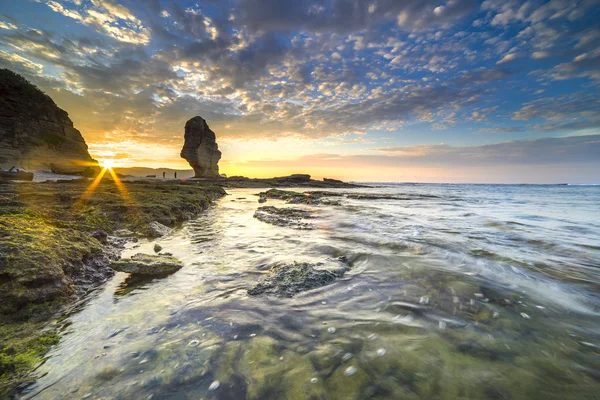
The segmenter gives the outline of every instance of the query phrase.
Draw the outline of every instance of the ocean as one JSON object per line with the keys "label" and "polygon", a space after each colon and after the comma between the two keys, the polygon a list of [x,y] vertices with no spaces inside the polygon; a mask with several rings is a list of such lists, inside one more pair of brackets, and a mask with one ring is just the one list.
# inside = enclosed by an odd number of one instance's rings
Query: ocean
{"label": "ocean", "polygon": [[[36,382],[23,392],[23,398],[211,399],[593,399],[600,393],[600,186],[538,185],[376,184],[369,188],[330,190],[337,205],[293,205],[270,199],[265,205],[310,210],[302,230],[268,224],[254,218],[259,189],[232,189],[201,216],[159,240],[139,242],[125,250],[124,257],[140,252],[151,253],[156,242],[181,260],[186,267],[165,278],[141,279],[118,272],[107,284],[90,294],[62,319],[62,339],[36,371]],[[345,275],[328,285],[287,298],[248,295],[247,290],[263,277],[271,264],[296,262],[333,263],[342,257],[349,267]]]}

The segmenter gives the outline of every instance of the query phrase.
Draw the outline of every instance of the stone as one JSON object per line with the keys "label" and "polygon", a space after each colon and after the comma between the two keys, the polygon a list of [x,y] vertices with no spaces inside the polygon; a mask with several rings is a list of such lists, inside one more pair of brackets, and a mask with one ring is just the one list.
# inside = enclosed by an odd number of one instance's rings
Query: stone
{"label": "stone", "polygon": [[313,225],[302,221],[303,219],[312,217],[310,211],[292,208],[279,208],[272,206],[262,206],[257,209],[253,217],[263,222],[279,226],[292,228],[302,230],[307,230],[314,229]]}
{"label": "stone", "polygon": [[130,237],[134,236],[134,233],[131,231],[127,229],[120,229],[113,232],[113,235],[117,237],[124,238]]}
{"label": "stone", "polygon": [[216,142],[216,136],[202,117],[197,116],[187,121],[185,128],[184,145],[181,151],[181,157],[187,160],[195,173],[195,178],[222,178],[219,173],[218,163],[221,157],[221,153]]}
{"label": "stone", "polygon": [[154,252],[157,253],[158,253],[163,249],[161,245],[157,244],[155,244],[153,248]]}
{"label": "stone", "polygon": [[154,237],[161,237],[167,235],[171,233],[172,229],[156,221],[153,221],[148,224],[147,229],[149,236]]}
{"label": "stone", "polygon": [[320,264],[300,263],[295,262],[292,264],[278,264],[272,267],[266,277],[260,281],[252,288],[248,290],[248,294],[253,295],[270,294],[282,297],[291,297],[300,292],[328,285],[334,282],[337,278],[341,278],[346,271],[346,267],[326,268],[316,268]]}
{"label": "stone", "polygon": [[122,259],[114,262],[109,266],[116,271],[129,273],[139,275],[144,275],[148,276],[155,275],[162,275],[172,273],[177,271],[184,266],[178,259],[172,256],[162,255],[151,255],[139,253],[133,256],[129,259]]}
{"label": "stone", "polygon": [[90,176],[94,175],[99,169],[97,161],[90,156],[87,145],[81,133],[75,128],[66,111],[59,108],[51,98],[21,76],[7,69],[0,69],[0,167],[7,169],[14,166],[30,170],[51,170],[56,173]]}

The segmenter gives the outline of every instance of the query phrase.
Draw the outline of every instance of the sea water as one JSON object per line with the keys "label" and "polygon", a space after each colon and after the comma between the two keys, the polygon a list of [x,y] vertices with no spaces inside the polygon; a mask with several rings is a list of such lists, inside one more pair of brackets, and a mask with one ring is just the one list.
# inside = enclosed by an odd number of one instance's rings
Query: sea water
{"label": "sea water", "polygon": [[[227,189],[228,194],[207,211],[170,235],[151,242],[141,242],[125,251],[124,257],[140,252],[152,253],[155,242],[186,264],[178,273],[159,279],[141,279],[118,272],[106,285],[92,293],[61,321],[62,338],[35,372],[36,382],[21,394],[25,398],[54,399],[86,398],[119,399],[459,399],[593,399],[600,391],[600,186],[526,185],[374,184],[372,188],[332,189],[340,205],[291,205],[272,199],[266,205],[311,210],[310,231],[270,225],[252,217],[258,206],[257,189]],[[247,295],[247,291],[276,263],[323,262],[345,256],[350,270],[333,284],[286,298]],[[374,195],[391,198],[357,198],[356,194]]]}

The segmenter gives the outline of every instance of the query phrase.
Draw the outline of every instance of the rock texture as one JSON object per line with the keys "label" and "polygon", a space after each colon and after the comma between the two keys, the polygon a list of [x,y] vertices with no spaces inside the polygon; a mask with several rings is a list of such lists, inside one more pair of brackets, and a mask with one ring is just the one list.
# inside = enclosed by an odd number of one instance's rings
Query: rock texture
{"label": "rock texture", "polygon": [[219,172],[218,163],[221,157],[221,153],[216,142],[216,136],[202,117],[196,116],[188,121],[185,126],[184,145],[180,155],[189,162],[195,173],[195,178],[221,178]]}
{"label": "rock texture", "polygon": [[144,275],[148,276],[153,275],[160,275],[172,273],[178,271],[183,265],[179,260],[172,256],[162,255],[150,255],[139,253],[128,259],[122,259],[112,263],[111,266],[114,270],[139,275]]}
{"label": "rock texture", "polygon": [[0,167],[7,168],[15,166],[31,170],[51,170],[58,173],[92,175],[97,164],[90,155],[86,144],[81,134],[73,125],[66,112],[58,107],[52,99],[22,77],[6,69],[0,69]]}
{"label": "rock texture", "polygon": [[271,294],[281,297],[291,297],[300,292],[317,288],[333,283],[338,278],[342,278],[346,270],[346,266],[337,266],[333,268],[323,268],[322,264],[299,263],[295,262],[292,264],[281,264],[273,266],[265,278],[261,280],[253,287],[247,290],[249,295]]}

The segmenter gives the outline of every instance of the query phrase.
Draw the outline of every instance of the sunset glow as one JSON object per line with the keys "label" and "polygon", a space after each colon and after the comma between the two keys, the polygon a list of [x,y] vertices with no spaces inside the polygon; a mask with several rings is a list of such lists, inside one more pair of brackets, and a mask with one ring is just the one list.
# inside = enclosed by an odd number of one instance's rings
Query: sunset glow
{"label": "sunset glow", "polygon": [[[525,175],[530,182],[595,181],[598,174],[589,172],[599,167],[600,119],[598,2],[510,1],[395,2],[378,0],[321,2],[317,0],[290,2],[227,0],[215,3],[210,1],[140,2],[124,0],[41,1],[4,2],[0,19],[0,64],[25,76],[51,96],[68,114],[87,142],[91,155],[100,160],[112,160],[113,166],[190,169],[180,156],[185,122],[196,115],[204,117],[214,132],[223,155],[219,170],[228,175],[271,176],[299,171],[345,179],[432,181],[449,180],[520,182]],[[508,167],[514,171],[510,176],[502,172]]]}

